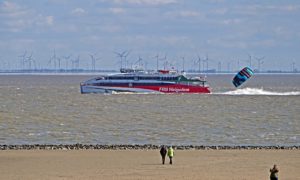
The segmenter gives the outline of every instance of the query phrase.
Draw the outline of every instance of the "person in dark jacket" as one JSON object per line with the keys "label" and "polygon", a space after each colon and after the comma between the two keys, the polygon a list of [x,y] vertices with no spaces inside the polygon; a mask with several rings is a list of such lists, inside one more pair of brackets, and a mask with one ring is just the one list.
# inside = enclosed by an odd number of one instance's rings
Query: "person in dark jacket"
{"label": "person in dark jacket", "polygon": [[167,153],[167,149],[166,146],[162,145],[160,150],[160,154],[162,158],[162,164],[165,164],[165,158]]}
{"label": "person in dark jacket", "polygon": [[270,180],[278,180],[278,173],[279,171],[276,165],[275,164],[271,170],[270,168]]}

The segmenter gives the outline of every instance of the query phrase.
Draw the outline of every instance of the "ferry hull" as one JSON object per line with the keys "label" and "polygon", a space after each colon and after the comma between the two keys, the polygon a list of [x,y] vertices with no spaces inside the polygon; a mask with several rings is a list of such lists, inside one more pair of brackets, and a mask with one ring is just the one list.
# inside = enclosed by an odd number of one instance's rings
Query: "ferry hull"
{"label": "ferry hull", "polygon": [[150,92],[155,93],[210,93],[210,91],[209,87],[197,86],[174,84],[175,85],[170,85],[150,86],[135,86],[131,87],[125,86],[99,86],[81,85],[81,93],[103,93],[122,92],[136,92],[141,93],[145,92],[146,93]]}

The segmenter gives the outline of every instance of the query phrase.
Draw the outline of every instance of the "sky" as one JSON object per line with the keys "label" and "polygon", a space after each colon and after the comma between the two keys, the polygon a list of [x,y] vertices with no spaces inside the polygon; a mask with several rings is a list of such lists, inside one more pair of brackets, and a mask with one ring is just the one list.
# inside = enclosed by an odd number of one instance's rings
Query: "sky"
{"label": "sky", "polygon": [[197,69],[199,64],[207,69],[207,61],[203,61],[208,59],[208,69],[231,70],[239,69],[245,66],[250,66],[254,69],[267,70],[290,70],[294,67],[300,70],[300,0],[253,0],[249,1],[243,0],[84,0],[0,0],[0,69],[43,68],[62,68],[69,69],[76,66],[75,59],[80,60],[77,68],[92,69],[119,69],[121,65],[118,53],[128,54],[127,59],[123,58],[122,66],[133,66],[142,65],[149,69],[157,69],[157,54],[159,68],[162,69],[165,63],[166,68],[174,67],[178,69]]}

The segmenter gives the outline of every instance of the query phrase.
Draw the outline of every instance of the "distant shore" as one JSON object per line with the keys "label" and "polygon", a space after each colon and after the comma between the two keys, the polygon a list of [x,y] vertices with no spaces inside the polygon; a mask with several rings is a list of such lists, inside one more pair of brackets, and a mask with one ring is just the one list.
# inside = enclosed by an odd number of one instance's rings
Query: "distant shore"
{"label": "distant shore", "polygon": [[[151,150],[155,150],[160,148],[160,146],[158,145],[149,144],[139,145],[129,145],[123,144],[119,145],[119,144],[114,145],[86,144],[61,144],[57,145],[49,144],[24,144],[20,145],[0,145],[0,150],[98,150]],[[300,146],[297,145],[293,146],[253,146],[249,145],[233,146],[210,146],[180,145],[176,145],[172,147],[177,150],[260,150],[258,149],[267,150],[273,150],[271,149],[277,150],[281,149],[282,150],[300,150]]]}
{"label": "distant shore", "polygon": [[45,179],[120,179],[128,180],[141,179],[149,180],[152,179],[161,179],[180,180],[184,179],[193,180],[236,180],[269,179],[269,170],[275,163],[279,168],[279,179],[290,180],[300,180],[299,172],[300,166],[300,151],[291,149],[287,150],[277,149],[253,149],[249,150],[245,149],[241,150],[236,149],[218,150],[197,150],[193,149],[185,150],[175,150],[174,153],[173,165],[168,164],[168,158],[166,158],[166,165],[162,164],[158,149],[146,149],[151,147],[145,146],[145,149],[133,150],[40,150],[8,150],[0,151],[0,165],[1,179],[7,179],[11,180],[18,179],[32,180]]}

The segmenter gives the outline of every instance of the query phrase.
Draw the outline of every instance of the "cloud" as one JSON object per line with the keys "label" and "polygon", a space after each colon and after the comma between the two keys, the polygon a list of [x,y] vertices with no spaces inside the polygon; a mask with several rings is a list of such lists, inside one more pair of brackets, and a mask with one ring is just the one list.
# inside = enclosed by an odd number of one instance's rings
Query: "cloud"
{"label": "cloud", "polygon": [[238,24],[242,22],[242,20],[238,18],[235,18],[231,19],[225,19],[222,21],[222,25],[223,24],[227,25]]}
{"label": "cloud", "polygon": [[4,3],[3,1],[1,5],[0,3],[0,16],[2,17],[13,18],[17,18],[25,15],[29,13],[28,10],[15,3],[6,1],[4,1]]}
{"label": "cloud", "polygon": [[115,3],[119,4],[126,3],[131,4],[146,5],[165,5],[170,4],[177,3],[177,0],[111,0]]}
{"label": "cloud", "polygon": [[247,15],[251,15],[256,16],[259,14],[263,13],[268,14],[273,13],[271,14],[277,13],[292,12],[299,11],[300,9],[300,5],[268,5],[254,4],[251,4],[247,5],[239,5],[235,6],[230,10],[240,14]]}
{"label": "cloud", "polygon": [[52,26],[54,22],[54,17],[52,16],[46,16],[38,13],[32,9],[27,8],[29,7],[22,6],[16,3],[5,1],[0,4],[0,19],[1,17],[0,25],[2,26],[1,31],[4,31],[19,32],[27,28],[32,28],[36,26]]}
{"label": "cloud", "polygon": [[167,17],[174,18],[182,17],[183,18],[199,17],[197,18],[201,17],[205,17],[203,16],[205,15],[197,11],[186,10],[184,11],[173,11],[165,13],[166,18]]}
{"label": "cloud", "polygon": [[78,16],[80,16],[86,13],[86,11],[82,8],[76,8],[72,10],[71,13],[72,14]]}
{"label": "cloud", "polygon": [[109,8],[109,11],[113,13],[114,14],[120,14],[125,13],[125,9],[123,8]]}
{"label": "cloud", "polygon": [[179,14],[181,17],[199,17],[200,15],[200,13],[195,11],[180,11]]}

